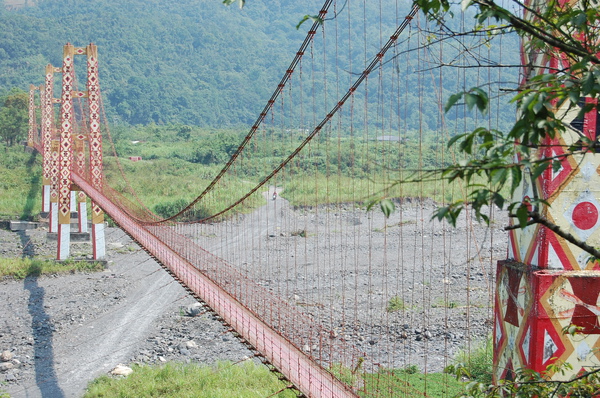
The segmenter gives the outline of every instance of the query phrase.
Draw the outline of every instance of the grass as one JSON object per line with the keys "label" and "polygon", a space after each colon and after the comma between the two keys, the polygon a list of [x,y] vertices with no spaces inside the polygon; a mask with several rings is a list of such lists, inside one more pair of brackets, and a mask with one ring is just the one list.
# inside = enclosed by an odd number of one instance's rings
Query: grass
{"label": "grass", "polygon": [[389,299],[386,309],[386,311],[390,313],[408,309],[403,299],[398,296],[395,296]]}
{"label": "grass", "polygon": [[[132,188],[146,207],[164,217],[172,215],[182,209],[202,192],[210,182],[212,177],[217,174],[218,169],[212,166],[205,166],[184,161],[180,159],[160,159],[136,162],[131,162],[125,159],[121,160],[124,171]],[[203,200],[195,205],[195,212],[201,217],[218,212],[232,204],[234,199],[241,197],[257,184],[254,182],[233,176],[224,178],[222,183]],[[109,184],[120,192],[128,192],[126,184],[121,177],[114,158],[106,156],[105,161],[106,178]],[[265,204],[265,200],[259,190],[234,211],[244,213]]]}
{"label": "grass", "polygon": [[470,376],[472,380],[475,380],[481,383],[488,384],[492,384],[492,374],[493,348],[492,337],[488,336],[486,339],[476,344],[472,350],[463,350],[458,353],[455,358],[455,366],[463,366]]}
{"label": "grass", "polygon": [[432,303],[432,307],[435,308],[447,308],[451,309],[458,308],[460,307],[459,303],[455,301],[446,301],[444,298],[440,297],[436,299],[434,303]]}
{"label": "grass", "polygon": [[[246,361],[240,364],[233,365],[227,362],[220,362],[212,366],[191,364],[170,363],[160,366],[134,365],[132,374],[125,378],[102,376],[89,384],[84,398],[116,397],[123,398],[130,397],[209,398],[243,398],[275,396],[279,398],[296,397],[294,391],[289,389],[281,391],[288,384],[280,380],[264,366],[258,365],[251,361]],[[385,370],[372,374],[347,369],[338,364],[332,367],[332,371],[344,382],[359,390],[360,396],[397,397],[411,397],[426,391],[428,397],[453,397],[462,391],[462,384],[450,375],[441,373],[422,374],[416,365],[410,365],[401,369]]]}
{"label": "grass", "polygon": [[[117,397],[134,397],[205,398],[263,398],[271,395],[285,388],[286,384],[280,380],[264,366],[258,365],[251,361],[246,361],[240,364],[233,365],[226,362],[220,362],[212,366],[204,365],[169,363],[159,367],[155,366],[133,366],[134,372],[126,378],[115,378],[107,376],[102,376],[89,384],[84,398]],[[290,389],[275,395],[279,398],[289,398],[297,396]]]}
{"label": "grass", "polygon": [[424,396],[425,392],[427,397],[444,398],[454,397],[464,391],[463,384],[450,375],[443,373],[421,373],[415,365],[410,365],[405,368],[390,370],[384,370],[375,374],[368,374],[364,375],[366,395],[363,396],[375,396],[383,398]]}
{"label": "grass", "polygon": [[45,260],[26,258],[0,258],[0,277],[8,276],[17,279],[22,279],[31,276],[38,276],[46,274],[61,274],[79,272],[91,272],[104,270],[104,266],[98,262],[76,261],[69,261],[59,262],[51,260]]}

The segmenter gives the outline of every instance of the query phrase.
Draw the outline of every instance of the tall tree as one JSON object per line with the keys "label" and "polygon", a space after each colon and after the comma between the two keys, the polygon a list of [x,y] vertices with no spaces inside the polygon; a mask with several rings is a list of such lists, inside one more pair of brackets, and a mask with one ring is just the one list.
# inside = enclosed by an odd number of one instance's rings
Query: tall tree
{"label": "tall tree", "polygon": [[0,136],[7,146],[11,146],[20,140],[24,139],[28,130],[28,94],[23,91],[14,88],[4,99],[2,107],[0,109]]}

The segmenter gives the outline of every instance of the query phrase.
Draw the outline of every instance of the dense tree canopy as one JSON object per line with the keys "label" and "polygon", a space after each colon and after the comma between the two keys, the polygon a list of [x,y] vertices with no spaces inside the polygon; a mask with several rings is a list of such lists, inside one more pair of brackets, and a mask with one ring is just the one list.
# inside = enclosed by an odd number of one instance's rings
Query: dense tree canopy
{"label": "dense tree canopy", "polygon": [[28,117],[29,98],[28,94],[19,90],[13,90],[3,98],[0,110],[0,136],[7,146],[11,146],[25,138],[28,130]]}
{"label": "dense tree canopy", "polygon": [[[224,6],[220,0],[185,0],[174,2],[154,0],[131,0],[126,2],[74,0],[42,0],[34,6],[11,11],[0,9],[0,92],[14,86],[25,90],[32,84],[43,84],[43,67],[48,63],[60,66],[63,45],[68,42],[81,47],[93,41],[99,48],[101,87],[109,122],[135,125],[180,123],[194,126],[219,127],[251,125],[270,96],[302,41],[310,25],[306,23],[296,30],[296,25],[307,15],[317,14],[323,1],[259,0],[247,2],[244,8]],[[435,128],[426,124],[436,119],[437,105],[435,93],[431,92],[423,103],[425,130]],[[366,1],[364,5],[367,25],[379,30],[379,2]],[[340,52],[337,60],[340,65],[348,65],[352,56],[357,69],[365,60],[358,44],[351,55]],[[411,87],[417,87],[417,74],[405,72],[420,69],[413,64],[402,66],[403,77]],[[396,26],[395,13],[385,13],[382,22],[382,32],[393,32]],[[406,92],[407,106],[414,108],[419,102],[419,92]],[[505,123],[513,116],[509,111],[499,115]],[[395,8],[395,1],[385,0],[383,6]],[[456,90],[449,78],[445,92]],[[412,114],[411,127],[419,123],[418,117]],[[406,11],[411,7],[408,2],[401,5]],[[76,65],[77,71],[83,71],[83,66]],[[307,84],[305,96],[310,94]]]}

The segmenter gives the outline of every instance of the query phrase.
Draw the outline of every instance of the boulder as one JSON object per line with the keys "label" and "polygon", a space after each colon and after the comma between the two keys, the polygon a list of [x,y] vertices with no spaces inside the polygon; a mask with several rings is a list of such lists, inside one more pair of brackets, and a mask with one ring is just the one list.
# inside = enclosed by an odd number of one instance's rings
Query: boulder
{"label": "boulder", "polygon": [[4,362],[8,362],[12,360],[13,358],[13,353],[7,350],[4,350],[0,355],[0,361]]}
{"label": "boulder", "polygon": [[189,340],[191,341],[189,341],[185,343],[185,347],[189,349],[193,349],[198,348],[198,346],[196,342]]}
{"label": "boulder", "polygon": [[127,376],[134,372],[133,371],[131,368],[130,368],[122,364],[118,364],[110,373],[113,375]]}

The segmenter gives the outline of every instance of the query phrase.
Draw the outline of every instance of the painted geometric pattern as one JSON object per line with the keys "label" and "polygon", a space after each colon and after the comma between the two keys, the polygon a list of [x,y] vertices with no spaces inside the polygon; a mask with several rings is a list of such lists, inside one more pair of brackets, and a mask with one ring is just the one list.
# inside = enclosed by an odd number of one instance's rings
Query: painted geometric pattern
{"label": "painted geometric pattern", "polygon": [[[100,128],[100,94],[98,69],[97,50],[96,46],[90,44],[87,51],[88,59],[88,79],[87,84],[89,116],[89,165],[91,185],[98,190],[102,190],[103,179],[102,154],[102,138]],[[92,203],[92,222],[96,224],[104,222],[103,213],[98,204]]]}
{"label": "painted geometric pattern", "polygon": [[27,143],[28,141],[28,146],[32,147],[34,144],[34,136],[37,131],[36,113],[35,100],[35,92],[38,88],[36,86],[30,85],[29,96],[29,104],[28,113],[29,119],[28,138]]}
{"label": "painted geometric pattern", "polygon": [[[540,372],[546,370],[547,366],[558,361],[570,363],[573,367],[572,373],[551,375],[552,379],[566,379],[576,374],[583,368],[600,365],[600,279],[600,271],[557,271],[545,270],[533,272],[523,264],[507,261],[498,263],[494,336],[494,379],[513,379],[515,370],[523,368],[532,369]],[[579,327],[581,333],[573,335],[563,333],[563,329],[571,325]]]}
{"label": "painted geometric pattern", "polygon": [[523,341],[524,345],[528,347],[531,341],[530,330],[525,328],[526,324],[524,321],[531,310],[531,294],[528,287],[524,268],[521,264],[502,262],[507,265],[499,266],[497,276],[497,285],[495,303],[496,307],[494,324],[494,375],[496,379],[503,379],[514,380],[514,370],[525,367],[529,360],[529,349],[522,350],[518,349],[519,342]]}
{"label": "painted geometric pattern", "polygon": [[58,193],[59,173],[60,141],[57,139],[51,139],[50,160],[50,181],[51,203],[58,203],[58,199],[59,195]]}
{"label": "painted geometric pattern", "polygon": [[42,96],[43,105],[42,110],[42,125],[43,171],[43,184],[47,186],[50,182],[51,174],[51,154],[53,118],[53,94],[54,74],[52,65],[48,65],[46,69],[45,86]]}
{"label": "painted geometric pattern", "polygon": [[70,224],[70,196],[71,174],[73,159],[72,137],[73,121],[73,104],[71,92],[74,81],[73,56],[73,47],[67,44],[64,48],[63,70],[61,108],[60,114],[61,118],[59,169],[59,179],[58,183],[59,197],[58,207],[59,219],[59,224]]}
{"label": "painted geometric pattern", "polygon": [[[561,169],[554,173],[550,168],[543,176],[543,197],[550,205],[546,210],[546,217],[552,222],[581,240],[593,246],[600,246],[600,204],[598,198],[600,198],[600,157],[592,153],[574,155],[563,158],[561,162]],[[589,254],[553,234],[548,231],[543,250],[543,268],[570,270],[591,269],[599,269],[599,264],[591,260]],[[563,113],[565,123],[573,126],[559,138],[550,141],[547,156],[559,153],[567,146],[576,145],[582,134],[596,140],[596,112],[591,112],[584,116],[584,120],[578,123],[574,122],[578,110],[574,109]],[[594,119],[591,124],[589,119]],[[590,125],[594,127],[584,128]]]}
{"label": "painted geometric pattern", "polygon": [[[567,128],[565,132],[552,139],[547,139],[537,155],[541,158],[559,159],[560,165],[556,170],[551,166],[533,183],[529,180],[525,180],[522,187],[516,192],[513,200],[525,201],[529,198],[536,196],[547,201],[550,206],[544,206],[540,211],[548,220],[574,236],[594,246],[600,246],[600,157],[592,153],[567,155],[567,148],[580,143],[582,135],[597,142],[597,130],[599,119],[596,111],[589,112],[582,118],[577,118],[580,107],[568,108],[566,103],[563,107],[555,110],[557,117],[562,119]],[[510,232],[508,258],[527,264],[533,267],[566,270],[600,269],[600,264],[592,260],[588,254],[547,229],[538,225],[532,225],[522,230],[518,229]],[[523,60],[535,59],[541,67],[527,72],[531,74],[547,72],[553,68],[569,67],[568,63],[560,53],[549,55],[523,51]],[[586,99],[588,103],[596,100]]]}
{"label": "painted geometric pattern", "polygon": [[[508,258],[518,262],[528,264],[532,266],[541,266],[539,259],[539,250],[544,238],[544,229],[537,224],[533,224],[522,229],[514,229],[509,231],[509,237]],[[513,200],[518,200],[524,203],[528,203],[530,199],[536,197],[536,193],[541,190],[540,181],[538,180],[533,181],[525,176],[522,183],[514,193]],[[511,220],[512,225],[515,221]]]}
{"label": "painted geometric pattern", "polygon": [[85,175],[86,164],[85,143],[85,138],[78,134],[73,134],[72,138],[74,151],[75,163],[75,169],[77,173],[83,176]]}

